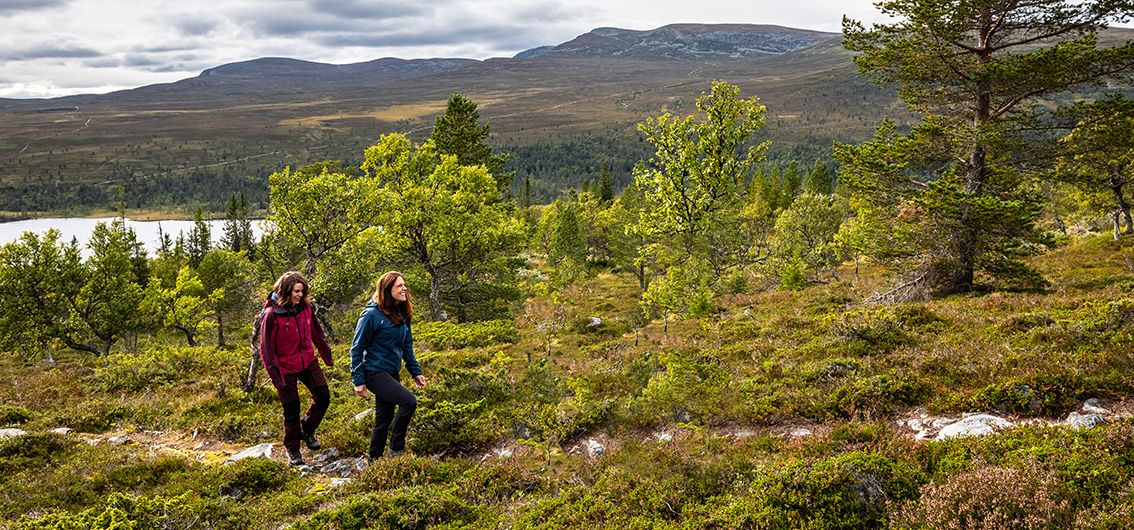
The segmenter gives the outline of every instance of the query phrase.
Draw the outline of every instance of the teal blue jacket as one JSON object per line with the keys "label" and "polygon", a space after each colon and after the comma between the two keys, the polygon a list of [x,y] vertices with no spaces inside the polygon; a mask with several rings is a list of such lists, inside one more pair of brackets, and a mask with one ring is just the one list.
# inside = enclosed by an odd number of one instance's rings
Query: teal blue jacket
{"label": "teal blue jacket", "polygon": [[350,367],[353,385],[358,386],[365,384],[365,373],[370,372],[384,371],[397,378],[403,361],[410,374],[415,377],[422,374],[422,369],[414,355],[412,331],[409,322],[396,324],[380,310],[375,302],[371,301],[365,306],[357,324],[350,352],[351,358]]}

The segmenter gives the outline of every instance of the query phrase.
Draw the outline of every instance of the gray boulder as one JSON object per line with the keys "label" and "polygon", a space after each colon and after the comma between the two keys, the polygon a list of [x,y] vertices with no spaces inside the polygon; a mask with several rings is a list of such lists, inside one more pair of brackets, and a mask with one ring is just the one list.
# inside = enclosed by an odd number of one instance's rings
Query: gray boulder
{"label": "gray boulder", "polygon": [[1005,428],[1012,425],[1009,421],[999,417],[986,414],[974,414],[964,417],[960,420],[944,426],[937,434],[936,439],[941,440],[957,437],[976,436],[980,436],[993,433],[997,429]]}
{"label": "gray boulder", "polygon": [[229,463],[249,458],[254,458],[259,457],[266,458],[270,458],[272,452],[273,444],[269,443],[264,443],[247,448],[227,458],[225,462]]}

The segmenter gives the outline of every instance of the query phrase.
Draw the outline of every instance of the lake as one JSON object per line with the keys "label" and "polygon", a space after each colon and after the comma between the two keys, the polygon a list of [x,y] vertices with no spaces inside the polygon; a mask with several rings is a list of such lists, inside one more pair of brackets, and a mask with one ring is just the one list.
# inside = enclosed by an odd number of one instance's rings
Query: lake
{"label": "lake", "polygon": [[[115,218],[42,218],[0,223],[0,245],[14,241],[27,230],[41,234],[52,228],[57,229],[62,235],[61,241],[68,242],[73,238],[77,239],[85,257],[90,253],[85,247],[95,226],[100,222],[109,223]],[[126,219],[127,226],[133,229],[151,257],[160,246],[159,229],[175,240],[180,232],[187,235],[193,226],[193,220],[138,221]],[[223,234],[224,219],[206,221],[209,226],[213,243],[217,244]],[[254,220],[252,224],[254,239],[259,240],[263,232],[260,220]]]}

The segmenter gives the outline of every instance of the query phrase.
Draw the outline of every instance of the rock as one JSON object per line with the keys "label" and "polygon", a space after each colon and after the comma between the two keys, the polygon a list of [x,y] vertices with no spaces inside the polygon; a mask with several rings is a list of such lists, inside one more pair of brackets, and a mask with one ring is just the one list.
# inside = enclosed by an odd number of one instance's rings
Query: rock
{"label": "rock", "polygon": [[57,434],[65,435],[69,434],[74,431],[73,430],[73,429],[66,427],[61,427],[53,429],[50,431]]}
{"label": "rock", "polygon": [[270,458],[272,452],[273,444],[269,443],[264,443],[247,448],[229,457],[224,462],[228,463],[250,458],[260,457],[265,458]]}
{"label": "rock", "polygon": [[591,316],[590,320],[586,326],[588,328],[593,328],[601,326],[603,324],[603,320],[599,317],[595,316]]}
{"label": "rock", "polygon": [[584,443],[584,447],[587,453],[591,457],[599,457],[605,453],[605,446],[597,440],[593,439],[589,439]]}
{"label": "rock", "polygon": [[355,469],[356,459],[350,458],[346,459],[340,459],[323,466],[320,471],[326,474],[338,474],[343,477],[349,476]]}
{"label": "rock", "polygon": [[324,450],[317,454],[312,458],[313,462],[317,464],[321,464],[335,459],[339,457],[339,453],[337,449],[333,447]]}
{"label": "rock", "polygon": [[1078,412],[1072,411],[1064,422],[1072,429],[1080,430],[1092,428],[1106,422],[1106,418],[1101,414],[1079,414]]}
{"label": "rock", "polygon": [[514,450],[509,446],[504,446],[496,449],[496,457],[501,459],[510,458],[514,455]]}
{"label": "rock", "polygon": [[[660,431],[654,435],[654,436],[657,441],[661,443],[667,443],[673,441],[673,434],[668,431]],[[742,431],[734,434],[735,437],[740,438],[744,431]]]}
{"label": "rock", "polygon": [[955,437],[976,436],[980,436],[993,433],[996,429],[1010,427],[1011,423],[1002,418],[986,414],[977,414],[967,415],[960,420],[944,426],[936,436],[937,441]]}
{"label": "rock", "polygon": [[373,414],[374,410],[373,408],[369,408],[353,416],[353,421],[362,421],[367,419]]}
{"label": "rock", "polygon": [[0,439],[4,439],[26,435],[26,431],[20,429],[12,428],[6,428],[4,429],[0,429]]}
{"label": "rock", "polygon": [[1098,406],[1098,401],[1096,398],[1092,398],[1085,401],[1081,409],[1084,414],[1105,415],[1111,414],[1111,411],[1100,406]]}
{"label": "rock", "polygon": [[116,445],[123,445],[132,441],[127,435],[121,435],[113,437],[107,439],[107,442]]}
{"label": "rock", "polygon": [[353,482],[353,479],[349,478],[331,478],[331,487],[339,487]]}
{"label": "rock", "polygon": [[808,429],[801,427],[797,427],[789,431],[788,435],[795,438],[810,436],[812,435],[812,431]]}

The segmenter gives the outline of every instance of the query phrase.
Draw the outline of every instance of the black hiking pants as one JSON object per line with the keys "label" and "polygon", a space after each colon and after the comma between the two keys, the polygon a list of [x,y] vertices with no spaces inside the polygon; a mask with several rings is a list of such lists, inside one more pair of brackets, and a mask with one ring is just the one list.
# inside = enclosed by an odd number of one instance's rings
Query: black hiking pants
{"label": "black hiking pants", "polygon": [[[394,453],[399,453],[405,450],[405,442],[408,426],[416,410],[417,400],[413,393],[401,384],[398,377],[383,371],[365,373],[365,387],[375,395],[375,420],[370,440],[369,453],[370,458],[380,458],[384,452],[388,435],[390,450]],[[397,413],[395,417],[395,407],[397,407]]]}

